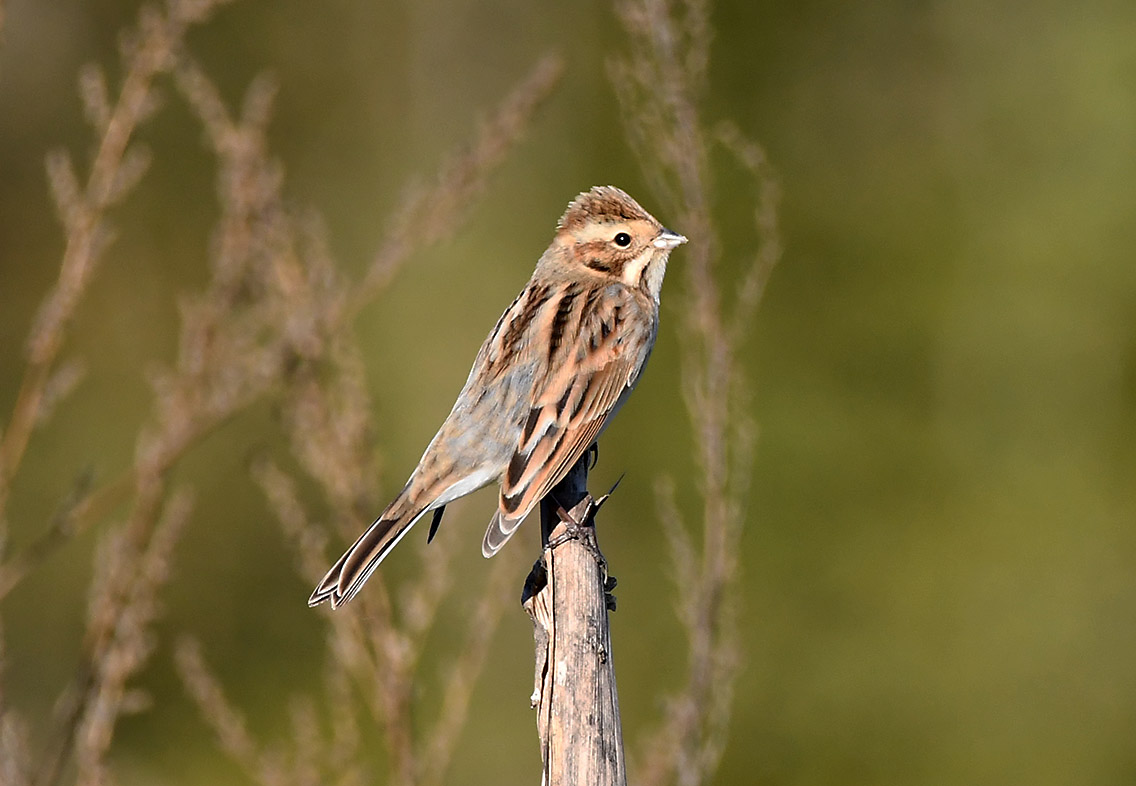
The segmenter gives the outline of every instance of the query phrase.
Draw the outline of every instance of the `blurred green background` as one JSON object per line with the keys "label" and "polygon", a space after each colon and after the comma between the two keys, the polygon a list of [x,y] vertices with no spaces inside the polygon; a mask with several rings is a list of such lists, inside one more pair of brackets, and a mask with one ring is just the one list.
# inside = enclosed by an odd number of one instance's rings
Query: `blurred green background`
{"label": "blurred green background", "polygon": [[[765,144],[782,180],[785,251],[745,348],[761,435],[742,558],[740,612],[743,658],[731,735],[717,782],[725,784],[1136,784],[1136,44],[1136,4],[1129,2],[790,2],[718,3],[706,118],[729,118]],[[429,173],[546,50],[566,57],[565,79],[455,240],[417,258],[359,321],[385,459],[383,487],[396,492],[451,402],[485,333],[528,276],[568,198],[594,183],[618,183],[668,223],[626,142],[604,63],[627,44],[610,7],[598,2],[236,2],[190,36],[190,46],[234,106],[251,78],[267,69],[281,85],[270,140],[287,173],[289,198],[324,215],[334,254],[354,277],[364,269],[408,177]],[[182,694],[170,664],[170,643],[181,630],[195,634],[256,732],[270,738],[285,728],[288,694],[311,688],[323,657],[323,623],[303,606],[308,590],[245,467],[252,452],[281,443],[267,403],[218,432],[178,467],[177,479],[198,489],[199,507],[178,552],[157,654],[141,680],[155,707],[120,724],[113,755],[126,783],[242,783]],[[170,88],[164,110],[140,133],[155,155],[148,177],[113,218],[119,234],[78,314],[65,355],[88,360],[88,378],[33,440],[9,507],[14,544],[30,542],[83,471],[108,479],[131,461],[134,435],[149,409],[148,370],[175,357],[177,293],[203,286],[210,227],[217,215],[213,163],[197,123]],[[62,145],[83,162],[92,144],[75,87],[79,66],[96,60],[117,79],[117,32],[134,21],[138,5],[118,0],[8,0],[0,48],[0,411],[6,419],[23,369],[22,346],[37,305],[57,274],[63,244],[44,180],[43,155]],[[674,591],[651,511],[654,479],[688,472],[689,437],[678,391],[676,326],[682,301],[681,249],[665,292],[662,334],[646,380],[605,439],[595,485],[628,475],[606,512],[603,547],[621,584],[613,631],[626,739],[633,745],[659,716],[661,697],[677,683],[685,655],[672,610]],[[9,699],[39,722],[76,662],[94,536],[89,533],[57,555],[4,602]],[[449,783],[501,783],[533,778],[539,762],[531,712],[531,626],[519,610],[506,615]],[[486,567],[476,549],[494,499],[485,491],[450,512],[440,536],[461,539],[461,574],[478,581]],[[748,197],[725,172],[717,196],[728,282],[749,242]],[[454,656],[443,629],[431,646],[439,669]],[[679,482],[680,503],[693,510],[694,488]],[[531,528],[510,547],[536,552]]]}

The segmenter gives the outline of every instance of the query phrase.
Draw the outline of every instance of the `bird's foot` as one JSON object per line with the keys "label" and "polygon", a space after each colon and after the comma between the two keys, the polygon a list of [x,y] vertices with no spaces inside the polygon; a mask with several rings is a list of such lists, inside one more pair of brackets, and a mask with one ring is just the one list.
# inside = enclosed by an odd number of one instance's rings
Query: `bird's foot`
{"label": "bird's foot", "polygon": [[610,492],[597,500],[589,499],[581,522],[577,520],[570,512],[558,505],[557,516],[562,523],[559,533],[549,539],[547,549],[553,549],[571,540],[578,540],[591,555],[598,565],[605,595],[605,605],[610,612],[616,609],[616,599],[612,593],[618,581],[608,573],[608,563],[599,548],[593,521],[596,513],[609,496]]}

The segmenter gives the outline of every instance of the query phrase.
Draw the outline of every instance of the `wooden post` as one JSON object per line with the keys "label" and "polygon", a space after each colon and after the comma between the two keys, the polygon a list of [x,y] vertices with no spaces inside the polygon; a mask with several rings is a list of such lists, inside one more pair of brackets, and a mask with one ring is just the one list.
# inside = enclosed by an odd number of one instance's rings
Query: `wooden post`
{"label": "wooden post", "polygon": [[543,786],[626,786],[626,772],[608,620],[609,591],[615,584],[609,580],[595,540],[594,516],[598,506],[586,490],[589,454],[585,454],[567,475],[541,503],[543,553],[527,579],[521,603],[533,619],[536,650],[536,675],[532,703],[536,710],[543,766],[542,781]]}

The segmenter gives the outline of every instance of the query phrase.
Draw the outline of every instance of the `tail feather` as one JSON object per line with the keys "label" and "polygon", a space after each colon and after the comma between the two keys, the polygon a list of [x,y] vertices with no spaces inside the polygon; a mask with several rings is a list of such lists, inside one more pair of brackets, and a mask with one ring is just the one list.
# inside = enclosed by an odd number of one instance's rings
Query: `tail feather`
{"label": "tail feather", "polygon": [[374,522],[336,562],[317,586],[308,601],[308,606],[315,606],[329,599],[334,609],[352,599],[386,556],[427,510],[423,509],[406,516],[388,518],[388,512]]}
{"label": "tail feather", "polygon": [[507,517],[499,509],[493,516],[483,539],[482,553],[485,558],[489,558],[495,555],[511,537],[527,515],[528,511],[517,517]]}

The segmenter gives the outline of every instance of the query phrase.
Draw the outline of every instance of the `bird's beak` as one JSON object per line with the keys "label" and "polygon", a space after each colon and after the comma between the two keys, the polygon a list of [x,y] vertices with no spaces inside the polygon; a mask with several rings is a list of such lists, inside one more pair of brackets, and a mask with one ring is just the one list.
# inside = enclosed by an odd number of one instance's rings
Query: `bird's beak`
{"label": "bird's beak", "polygon": [[672,249],[689,241],[685,236],[666,229],[663,229],[657,237],[653,240],[653,244],[656,248],[664,250]]}

